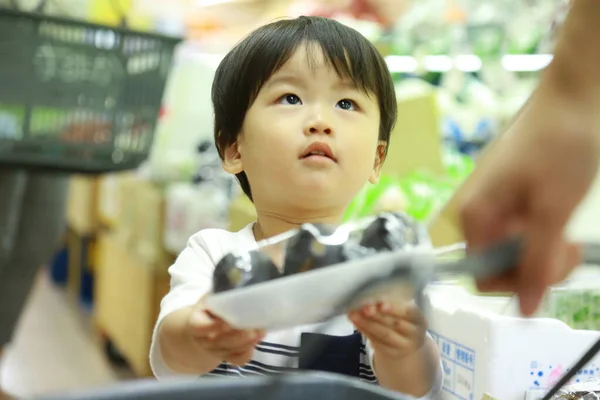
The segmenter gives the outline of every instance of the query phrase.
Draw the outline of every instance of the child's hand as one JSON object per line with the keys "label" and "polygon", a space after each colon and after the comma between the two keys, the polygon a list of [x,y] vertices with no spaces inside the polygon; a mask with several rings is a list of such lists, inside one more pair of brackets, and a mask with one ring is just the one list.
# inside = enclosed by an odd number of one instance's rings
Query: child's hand
{"label": "child's hand", "polygon": [[415,304],[409,303],[403,306],[393,306],[387,303],[381,303],[374,305],[368,305],[359,310],[350,313],[349,317],[359,331],[369,339],[375,353],[386,358],[397,359],[409,356],[420,350],[425,343],[427,326],[425,318]]}
{"label": "child's hand", "polygon": [[264,337],[265,332],[256,330],[237,330],[232,328],[224,321],[214,316],[209,312],[200,304],[194,311],[190,317],[188,324],[189,329],[192,336],[200,347],[207,353],[222,362],[227,362],[233,365],[239,366],[244,365],[250,361],[255,347]]}

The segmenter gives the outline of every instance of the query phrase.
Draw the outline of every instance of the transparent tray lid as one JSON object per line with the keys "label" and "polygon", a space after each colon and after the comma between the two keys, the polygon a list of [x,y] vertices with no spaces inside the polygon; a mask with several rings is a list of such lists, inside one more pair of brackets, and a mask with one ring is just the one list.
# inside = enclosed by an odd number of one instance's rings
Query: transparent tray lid
{"label": "transparent tray lid", "polygon": [[215,271],[214,286],[215,293],[265,282],[275,279],[315,270],[366,257],[377,253],[398,250],[408,251],[422,249],[430,249],[431,245],[426,229],[404,214],[398,213],[383,213],[374,217],[370,217],[337,226],[321,224],[305,224],[297,228],[258,242],[256,249],[244,250],[226,255],[218,264]]}

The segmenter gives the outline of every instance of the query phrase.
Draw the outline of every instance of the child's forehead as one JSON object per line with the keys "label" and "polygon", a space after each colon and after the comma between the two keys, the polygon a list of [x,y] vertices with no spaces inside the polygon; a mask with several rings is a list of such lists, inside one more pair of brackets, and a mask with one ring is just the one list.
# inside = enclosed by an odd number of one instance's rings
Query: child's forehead
{"label": "child's forehead", "polygon": [[278,69],[274,71],[268,81],[291,80],[314,76],[320,73],[325,73],[335,80],[342,82],[353,83],[349,78],[340,75],[321,47],[317,45],[302,45],[295,50],[290,56],[288,60],[281,65]]}

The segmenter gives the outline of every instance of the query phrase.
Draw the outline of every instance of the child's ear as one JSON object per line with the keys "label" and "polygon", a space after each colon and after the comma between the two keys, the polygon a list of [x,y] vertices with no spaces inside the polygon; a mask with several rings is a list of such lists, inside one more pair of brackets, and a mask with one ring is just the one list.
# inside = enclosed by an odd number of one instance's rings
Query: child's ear
{"label": "child's ear", "polygon": [[387,143],[384,141],[379,141],[376,152],[376,155],[374,163],[373,170],[369,178],[369,182],[372,184],[378,184],[380,177],[380,171],[384,161],[387,147]]}
{"label": "child's ear", "polygon": [[231,174],[236,175],[243,171],[243,167],[241,154],[240,149],[238,142],[235,142],[234,144],[226,148],[223,154],[223,159],[222,164],[225,171]]}

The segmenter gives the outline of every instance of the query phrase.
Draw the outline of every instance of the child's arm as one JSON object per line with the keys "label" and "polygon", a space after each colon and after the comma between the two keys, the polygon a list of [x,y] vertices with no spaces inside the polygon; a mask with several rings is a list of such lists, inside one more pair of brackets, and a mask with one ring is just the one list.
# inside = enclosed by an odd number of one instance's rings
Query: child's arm
{"label": "child's arm", "polygon": [[426,333],[426,322],[416,305],[410,304],[403,307],[395,307],[388,304],[379,304],[366,307],[349,315],[350,319],[361,333],[367,337],[373,353],[372,360],[372,366],[380,385],[389,389],[417,397],[422,397],[440,390],[442,376],[439,353],[434,342]]}
{"label": "child's arm", "polygon": [[373,367],[380,385],[389,389],[417,397],[423,397],[432,392],[440,389],[440,363],[439,353],[436,345],[431,338],[427,337],[426,341],[422,348],[410,355],[403,358],[395,358],[386,356],[381,353],[375,352],[373,358]]}
{"label": "child's arm", "polygon": [[184,374],[189,374],[200,375],[205,374],[213,370],[219,365],[222,360],[217,359],[196,342],[190,332],[189,325],[189,321],[194,310],[193,305],[173,312],[165,317],[158,329],[158,342],[164,363],[172,370]]}
{"label": "child's arm", "polygon": [[222,362],[226,361],[232,364],[244,364],[251,356],[255,345],[260,339],[262,332],[252,332],[233,330],[223,321],[211,315],[204,307],[203,298],[211,289],[215,263],[209,253],[210,247],[205,243],[212,238],[203,236],[202,232],[190,239],[188,246],[169,269],[171,280],[171,289],[161,302],[161,308],[152,339],[150,354],[150,362],[154,375],[159,379],[182,375],[200,375],[210,372]]}
{"label": "child's arm", "polygon": [[244,365],[251,359],[254,348],[264,335],[264,332],[233,330],[225,322],[214,317],[204,310],[202,303],[194,307],[187,307],[169,314],[163,321],[158,331],[158,341],[164,362],[173,370],[183,374],[203,375],[213,370],[221,363],[226,361],[234,365]]}

